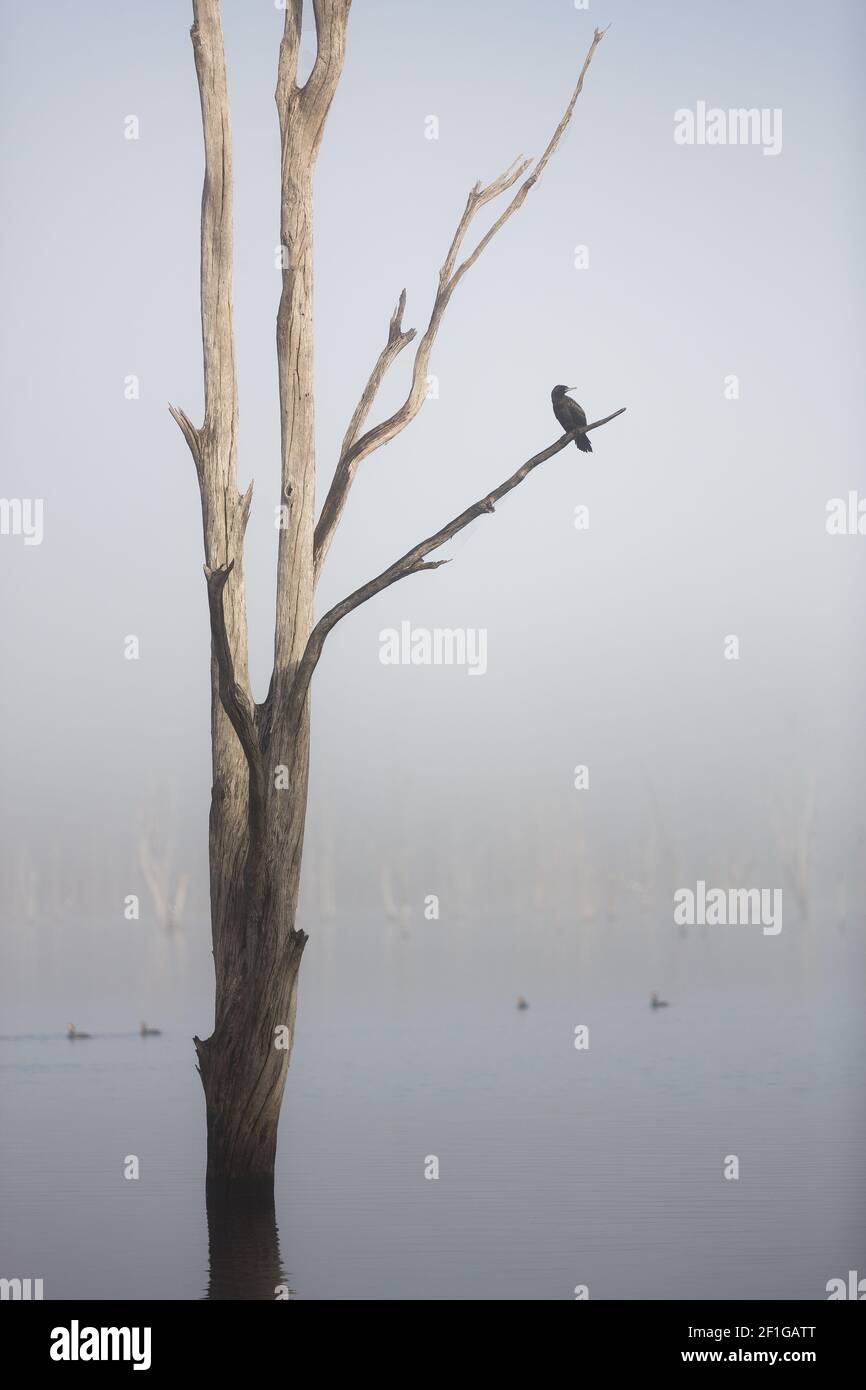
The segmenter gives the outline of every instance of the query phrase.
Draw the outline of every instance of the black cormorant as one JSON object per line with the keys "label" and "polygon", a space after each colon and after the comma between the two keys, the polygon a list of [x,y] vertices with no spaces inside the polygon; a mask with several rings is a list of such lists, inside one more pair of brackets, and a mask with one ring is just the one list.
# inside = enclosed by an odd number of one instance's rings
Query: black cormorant
{"label": "black cormorant", "polygon": [[[551,393],[551,398],[554,414],[564,431],[569,432],[580,426],[585,426],[587,422],[586,414],[580,405],[568,397],[567,392],[577,388],[561,385],[556,385]],[[581,452],[592,452],[592,445],[585,433],[575,436],[574,443]]]}

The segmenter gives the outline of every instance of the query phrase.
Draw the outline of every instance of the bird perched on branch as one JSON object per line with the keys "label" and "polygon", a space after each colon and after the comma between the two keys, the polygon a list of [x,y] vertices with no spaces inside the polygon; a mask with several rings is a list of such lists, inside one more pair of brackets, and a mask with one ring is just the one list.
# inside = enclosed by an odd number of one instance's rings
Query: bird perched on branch
{"label": "bird perched on branch", "polygon": [[[577,402],[568,398],[567,392],[577,388],[560,385],[556,385],[551,393],[551,398],[554,414],[564,431],[569,432],[588,423],[585,412]],[[581,452],[592,452],[592,445],[585,433],[575,436],[574,443]]]}

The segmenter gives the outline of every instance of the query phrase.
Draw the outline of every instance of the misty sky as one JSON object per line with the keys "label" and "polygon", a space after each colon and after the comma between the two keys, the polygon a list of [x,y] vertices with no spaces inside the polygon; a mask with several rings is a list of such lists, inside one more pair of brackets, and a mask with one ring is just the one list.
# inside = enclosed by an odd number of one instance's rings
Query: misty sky
{"label": "misty sky", "polygon": [[[866,487],[863,445],[863,120],[858,82],[865,15],[857,3],[595,3],[581,12],[568,0],[481,0],[432,4],[355,0],[344,76],[332,110],[316,178],[317,433],[320,495],[402,286],[409,293],[405,322],[423,331],[440,267],[470,186],[543,149],[569,97],[595,25],[613,24],[596,56],[568,135],[540,183],[456,291],[431,360],[440,391],[405,434],[363,464],[319,590],[323,606],[355,588],[559,436],[548,397],[555,382],[570,383],[592,419],[627,405],[627,414],[595,433],[592,457],[566,449],[448,549],[452,565],[399,583],[341,624],[329,640],[314,683],[314,808],[373,848],[399,834],[423,847],[457,825],[484,825],[487,838],[529,814],[553,826],[580,808],[612,837],[635,835],[652,786],[674,835],[694,845],[684,864],[692,880],[726,843],[759,833],[772,800],[816,776],[824,841],[844,863],[862,832],[863,585],[866,537],[827,536],[826,501]],[[130,841],[149,782],[175,781],[184,833],[203,856],[210,782],[208,635],[199,502],[192,464],[166,402],[202,418],[198,243],[203,152],[187,3],[26,5],[0,4],[3,217],[2,496],[45,499],[44,543],[2,535],[2,834],[6,847],[134,860]],[[240,400],[240,484],[256,479],[246,552],[254,692],[264,698],[271,658],[279,431],[274,325],[278,296],[279,145],[273,94],[282,15],[269,0],[225,0],[223,11],[234,135],[236,320]],[[474,680],[461,670],[381,666],[378,633],[401,624],[487,629],[488,673]],[[674,112],[697,104],[782,110],[782,150],[676,145]],[[374,415],[391,410],[406,392],[410,352],[394,368]],[[590,793],[572,789],[574,764],[591,767]],[[125,635],[140,637],[141,660],[124,660]],[[723,659],[726,635],[739,635],[740,661]],[[135,373],[142,398],[124,400],[124,378]],[[574,530],[577,505],[590,507],[590,530]],[[128,115],[140,118],[140,140],[123,138]],[[575,246],[588,246],[589,268],[575,269]],[[439,140],[424,138],[427,116],[438,116]],[[739,377],[739,400],[724,398],[729,375]]]}

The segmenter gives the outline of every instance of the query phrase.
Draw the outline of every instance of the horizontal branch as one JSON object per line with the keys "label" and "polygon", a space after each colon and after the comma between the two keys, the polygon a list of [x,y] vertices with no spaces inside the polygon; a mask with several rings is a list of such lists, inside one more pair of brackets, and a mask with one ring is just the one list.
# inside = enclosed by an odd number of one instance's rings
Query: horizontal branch
{"label": "horizontal branch", "polygon": [[[345,439],[338,463],[315,530],[315,567],[317,576],[330,547],[360,463],[373,452],[389,442],[411,422],[420,411],[426,397],[427,377],[432,349],[447,306],[457,285],[505,223],[521,206],[553,156],[569,124],[593,56],[606,31],[596,29],[569,103],[542,156],[501,214],[462,263],[457,264],[461,246],[479,209],[517,184],[530,168],[532,161],[519,158],[487,186],[478,183],[470,190],[465,207],[439,275],[438,287],[428,325],[416,348],[409,391],[404,403],[388,418],[361,435],[357,432],[347,447]],[[392,358],[386,363],[368,402],[362,396],[365,417]],[[376,375],[375,368],[364,396]]]}
{"label": "horizontal branch", "polygon": [[444,545],[477,518],[495,511],[495,504],[521,483],[537,467],[561,451],[578,437],[600,427],[625,412],[625,406],[607,416],[567,432],[554,443],[532,457],[504,482],[454,518],[438,531],[415,546],[380,574],[362,586],[326,612],[312,630],[295,678],[291,693],[293,721],[299,714],[305,700],[310,682],[328,634],[341,619],[386,588],[405,577],[446,564],[447,560],[427,561],[427,555]]}

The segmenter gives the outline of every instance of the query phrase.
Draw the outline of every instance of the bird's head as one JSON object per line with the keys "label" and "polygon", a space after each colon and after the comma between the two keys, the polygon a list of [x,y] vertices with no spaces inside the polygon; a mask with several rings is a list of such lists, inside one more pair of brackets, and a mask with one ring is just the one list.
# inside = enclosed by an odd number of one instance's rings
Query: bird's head
{"label": "bird's head", "polygon": [[577,387],[561,385],[556,385],[551,393],[552,399],[556,400],[560,399],[569,392],[575,390]]}

